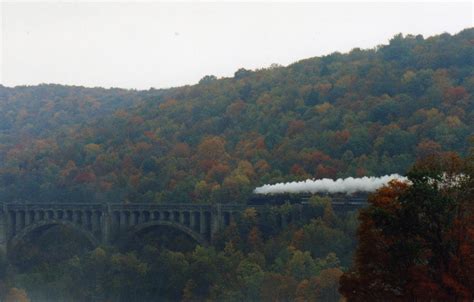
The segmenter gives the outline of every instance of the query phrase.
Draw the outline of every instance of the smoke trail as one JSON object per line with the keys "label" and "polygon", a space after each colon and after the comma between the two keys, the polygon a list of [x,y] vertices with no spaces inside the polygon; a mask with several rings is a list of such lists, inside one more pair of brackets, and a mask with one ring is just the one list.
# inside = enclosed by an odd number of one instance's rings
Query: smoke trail
{"label": "smoke trail", "polygon": [[336,193],[345,193],[349,194],[357,192],[373,192],[390,181],[396,179],[402,181],[407,181],[407,178],[397,174],[392,174],[379,177],[368,177],[356,178],[350,177],[343,179],[334,180],[325,178],[316,180],[309,179],[305,181],[284,183],[279,183],[271,185],[264,185],[255,189],[253,193],[262,194],[289,193],[315,193],[319,192]]}

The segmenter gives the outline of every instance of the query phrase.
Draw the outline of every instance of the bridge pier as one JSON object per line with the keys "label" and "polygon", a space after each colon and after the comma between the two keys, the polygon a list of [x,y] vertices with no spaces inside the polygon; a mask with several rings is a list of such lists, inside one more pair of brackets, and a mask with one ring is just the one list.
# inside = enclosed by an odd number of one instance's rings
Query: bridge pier
{"label": "bridge pier", "polygon": [[104,203],[101,218],[101,228],[102,234],[101,243],[107,246],[110,242],[111,221],[111,217],[109,207],[105,204]]}
{"label": "bridge pier", "polygon": [[124,231],[128,226],[129,222],[129,216],[128,212],[124,211],[121,211],[120,214],[120,225],[119,227],[120,231]]}
{"label": "bridge pier", "polygon": [[7,223],[7,217],[6,206],[4,205],[0,210],[0,253],[6,256],[7,254],[8,235],[7,230],[8,232]]}
{"label": "bridge pier", "polygon": [[194,211],[191,211],[190,214],[190,218],[189,216],[190,220],[190,226],[192,230],[196,230],[196,216]]}
{"label": "bridge pier", "polygon": [[93,234],[96,234],[100,230],[99,225],[100,227],[100,213],[99,213],[96,211],[92,211],[91,216],[91,227]]}
{"label": "bridge pier", "polygon": [[206,223],[206,213],[205,211],[201,211],[200,214],[200,232],[201,236],[206,237],[207,232]]}
{"label": "bridge pier", "polygon": [[212,211],[210,219],[211,219],[210,226],[211,224],[210,237],[210,241],[213,242],[217,233],[221,228],[222,212],[221,204],[216,204]]}

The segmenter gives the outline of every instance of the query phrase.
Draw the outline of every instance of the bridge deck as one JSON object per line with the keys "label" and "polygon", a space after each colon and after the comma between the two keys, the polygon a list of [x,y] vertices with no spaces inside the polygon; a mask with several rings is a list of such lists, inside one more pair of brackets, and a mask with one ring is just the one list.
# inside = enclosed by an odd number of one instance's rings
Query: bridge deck
{"label": "bridge deck", "polygon": [[[232,221],[238,221],[240,215],[247,208],[255,208],[259,214],[273,208],[272,204],[260,205],[232,204],[162,204],[140,203],[57,203],[9,202],[11,203],[0,203],[0,249],[6,252],[8,246],[13,246],[34,231],[48,226],[60,224],[69,226],[84,234],[92,242],[99,242],[103,244],[108,244],[119,238],[144,231],[155,226],[169,226],[180,230],[186,233],[198,242],[204,244],[212,242],[219,230],[229,226]],[[304,208],[310,206],[308,202],[303,201],[296,205],[295,211],[291,213],[276,211],[277,227],[284,227],[289,223],[304,218]],[[335,211],[343,211],[353,210],[363,207],[367,204],[364,200],[333,200],[332,204]]]}

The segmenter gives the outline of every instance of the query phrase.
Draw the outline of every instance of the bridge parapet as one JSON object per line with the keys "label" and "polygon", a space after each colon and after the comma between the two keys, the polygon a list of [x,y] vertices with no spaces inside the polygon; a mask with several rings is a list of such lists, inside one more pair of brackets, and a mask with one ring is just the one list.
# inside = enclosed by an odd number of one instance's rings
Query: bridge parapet
{"label": "bridge parapet", "polygon": [[3,209],[12,210],[38,209],[62,209],[60,210],[69,209],[79,209],[77,210],[86,209],[101,209],[108,204],[98,203],[3,203]]}

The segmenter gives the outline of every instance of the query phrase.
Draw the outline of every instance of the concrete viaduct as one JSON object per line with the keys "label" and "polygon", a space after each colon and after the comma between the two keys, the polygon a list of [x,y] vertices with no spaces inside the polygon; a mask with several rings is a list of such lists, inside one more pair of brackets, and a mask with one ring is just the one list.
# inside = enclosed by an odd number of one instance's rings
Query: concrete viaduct
{"label": "concrete viaduct", "polygon": [[[0,251],[6,254],[17,244],[26,239],[29,234],[57,225],[63,225],[71,228],[86,237],[92,246],[113,244],[123,239],[156,226],[167,226],[180,230],[188,235],[201,245],[206,245],[211,242],[218,231],[227,226],[248,207],[254,207],[258,212],[269,207],[228,204],[214,204],[210,205],[188,204],[145,204],[95,203],[19,203],[0,203]],[[359,208],[366,204],[359,202],[333,202],[334,210],[349,210]],[[299,218],[292,215],[287,217],[278,217],[282,225]],[[301,209],[306,205],[300,205]]]}

